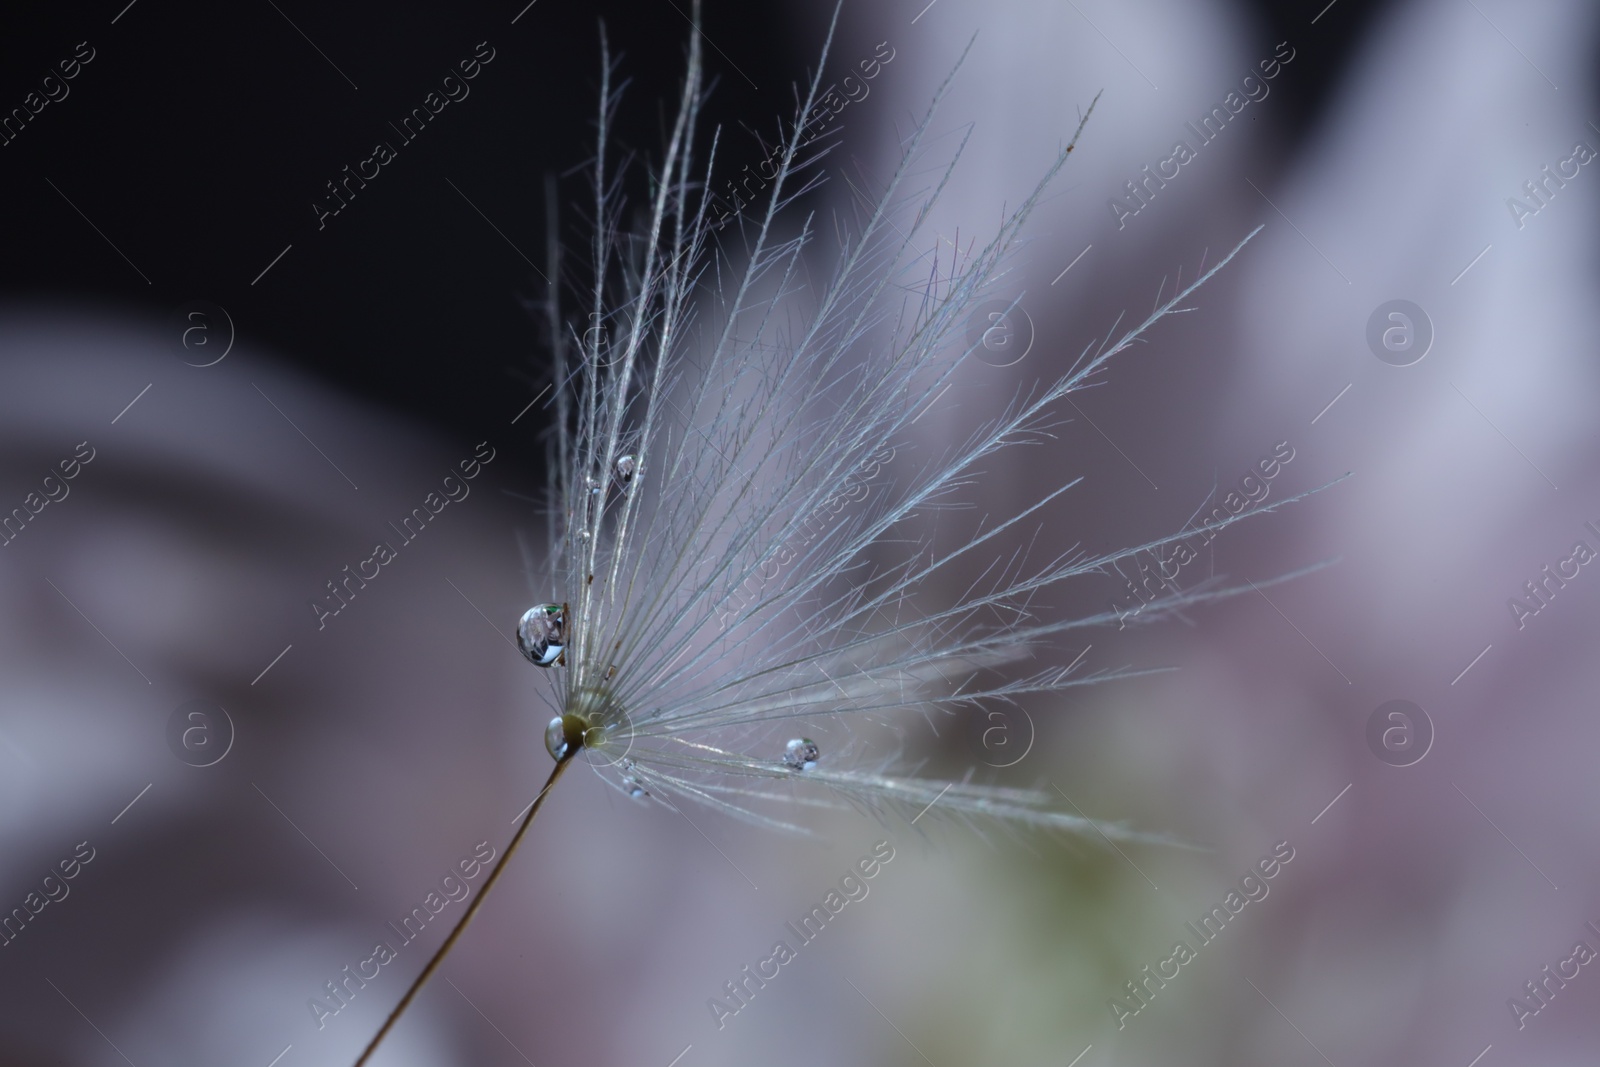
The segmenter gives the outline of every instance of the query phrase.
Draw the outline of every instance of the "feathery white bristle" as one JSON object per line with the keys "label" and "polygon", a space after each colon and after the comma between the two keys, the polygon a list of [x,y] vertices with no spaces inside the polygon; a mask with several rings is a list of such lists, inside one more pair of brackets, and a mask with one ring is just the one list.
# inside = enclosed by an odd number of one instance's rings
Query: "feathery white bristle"
{"label": "feathery white bristle", "polygon": [[[1098,556],[1065,547],[1040,565],[1003,546],[1076,481],[1045,486],[1034,504],[943,553],[904,539],[918,515],[953,502],[997,453],[1041,438],[1067,394],[1090,385],[1104,368],[1233,258],[1236,249],[1156,305],[1144,321],[1083,352],[1068,374],[1021,393],[994,419],[935,458],[912,455],[909,428],[954,381],[974,346],[964,338],[967,314],[1001,280],[1027,220],[1075,146],[1089,114],[1031,192],[985,243],[941,255],[921,230],[961,151],[934,170],[931,188],[913,188],[946,79],[872,208],[840,240],[838,259],[821,283],[812,284],[815,219],[786,220],[795,198],[817,180],[826,141],[806,143],[828,51],[801,99],[760,210],[719,227],[712,216],[711,165],[693,151],[703,84],[699,34],[690,37],[686,82],[640,233],[621,234],[622,199],[605,148],[616,97],[606,59],[595,181],[594,285],[581,314],[586,325],[558,336],[555,375],[557,504],[551,521],[549,601],[567,605],[565,659],[552,670],[551,710],[599,726],[587,743],[598,766],[630,794],[676,804],[690,799],[766,825],[794,827],[757,807],[846,801],[874,811],[906,809],[1136,840],[1167,840],[1066,812],[1050,793],[891,775],[885,763],[849,769],[845,752],[824,751],[819,766],[801,771],[782,763],[780,747],[743,754],[792,721],[826,725],[996,702],[1144,673],[1043,668],[996,681],[998,668],[1051,653],[1049,639],[1070,629],[1112,623],[1114,612],[1067,619],[1037,618],[1027,610],[1035,594],[1073,578],[1111,573],[1136,554],[1179,541],[1188,531]],[[1242,591],[1213,582],[1148,603],[1146,620]],[[925,603],[929,581],[976,563],[983,576],[951,604]],[[1216,528],[1280,507],[1296,498],[1246,510]]]}

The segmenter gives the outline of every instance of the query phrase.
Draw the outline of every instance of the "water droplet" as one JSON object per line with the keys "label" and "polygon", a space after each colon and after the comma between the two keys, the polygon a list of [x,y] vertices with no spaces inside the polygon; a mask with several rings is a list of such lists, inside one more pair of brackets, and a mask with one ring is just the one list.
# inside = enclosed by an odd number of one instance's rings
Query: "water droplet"
{"label": "water droplet", "polygon": [[538,666],[549,667],[556,663],[564,649],[565,605],[549,603],[534,606],[523,615],[518,625],[518,645],[525,657]]}
{"label": "water droplet", "polygon": [[816,766],[821,753],[815,742],[808,738],[795,738],[787,742],[783,759],[784,764],[794,770],[811,770]]}
{"label": "water droplet", "polygon": [[551,720],[546,729],[545,738],[546,747],[553,759],[559,761],[566,755],[568,748],[565,725],[562,717],[558,716]]}
{"label": "water droplet", "polygon": [[648,796],[648,792],[643,786],[640,781],[632,772],[636,767],[636,761],[630,758],[621,761],[621,768],[626,772],[621,780],[621,785],[631,798],[642,799]]}
{"label": "water droplet", "polygon": [[602,490],[602,486],[599,480],[594,478],[586,478],[585,483],[588,488],[591,495],[596,495],[600,494]]}
{"label": "water droplet", "polygon": [[621,485],[626,486],[631,483],[638,471],[638,461],[634,455],[628,454],[617,458],[614,464],[614,474],[616,479]]}

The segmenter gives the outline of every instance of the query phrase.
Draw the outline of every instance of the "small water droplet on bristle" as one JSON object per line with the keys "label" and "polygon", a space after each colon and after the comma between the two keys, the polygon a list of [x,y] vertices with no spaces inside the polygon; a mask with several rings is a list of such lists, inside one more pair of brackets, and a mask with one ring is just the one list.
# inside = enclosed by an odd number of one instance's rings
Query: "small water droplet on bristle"
{"label": "small water droplet on bristle", "polygon": [[538,666],[547,667],[553,666],[564,650],[565,607],[561,604],[546,603],[534,606],[523,615],[518,626],[518,645],[525,657]]}
{"label": "small water droplet on bristle", "polygon": [[625,759],[620,763],[623,770],[631,773],[625,773],[621,780],[621,785],[631,798],[642,799],[648,796],[648,792],[642,785],[640,781],[632,772],[636,767],[636,761],[632,759]]}
{"label": "small water droplet on bristle", "polygon": [[815,742],[808,738],[795,738],[787,742],[783,759],[784,764],[794,770],[800,771],[813,769],[819,760],[820,752]]}
{"label": "small water droplet on bristle", "polygon": [[549,721],[545,734],[545,743],[548,751],[554,760],[559,761],[566,755],[568,748],[565,725],[562,717],[558,716]]}
{"label": "small water droplet on bristle", "polygon": [[614,474],[616,479],[621,485],[626,486],[631,483],[638,470],[638,461],[634,455],[629,454],[618,457],[614,464]]}

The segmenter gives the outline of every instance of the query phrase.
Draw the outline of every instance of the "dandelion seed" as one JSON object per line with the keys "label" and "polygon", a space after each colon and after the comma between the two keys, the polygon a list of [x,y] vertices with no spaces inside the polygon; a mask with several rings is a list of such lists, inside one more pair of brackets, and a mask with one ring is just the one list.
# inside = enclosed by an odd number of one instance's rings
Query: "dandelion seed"
{"label": "dandelion seed", "polygon": [[[989,236],[945,257],[925,225],[961,153],[930,170],[925,145],[950,78],[904,144],[902,158],[853,231],[835,223],[839,257],[813,290],[815,220],[777,221],[814,182],[822,141],[807,143],[807,121],[822,94],[833,30],[776,153],[761,205],[740,204],[748,216],[713,216],[711,160],[697,157],[703,71],[696,2],[681,102],[645,204],[625,210],[608,152],[609,120],[619,100],[604,34],[589,273],[582,320],[608,323],[604,331],[567,324],[552,284],[546,311],[555,365],[550,470],[555,473],[545,585],[564,600],[531,608],[518,625],[519,648],[546,672],[547,746],[556,766],[484,886],[362,1058],[369,1055],[470,919],[557,780],[579,757],[628,795],[673,807],[696,803],[763,826],[797,830],[804,808],[848,804],[870,811],[1054,829],[1092,840],[1167,840],[1060,810],[1044,792],[901,774],[893,758],[841,745],[822,767],[818,746],[795,730],[809,721],[845,738],[857,723],[1006,703],[1143,673],[1138,671],[1016,670],[1070,630],[1125,622],[1116,610],[1064,619],[1038,609],[1038,594],[1076,579],[1104,576],[1193,535],[1186,529],[1107,553],[1070,549],[1038,562],[1005,546],[1078,481],[1046,483],[1033,503],[940,553],[915,538],[917,518],[953,500],[998,453],[1041,440],[1068,395],[1095,383],[1110,364],[1231,260],[1244,242],[1134,324],[1085,349],[1066,374],[1021,391],[983,426],[939,456],[908,455],[913,422],[950,386],[981,341],[965,338],[972,308],[994,295],[1029,218],[1074,148],[1094,105],[1033,189]],[[1142,624],[1254,588],[1211,581],[1144,602]],[[1305,494],[1247,508],[1209,525],[1210,533],[1304,498]],[[961,593],[940,604],[934,593],[965,566]],[[741,237],[737,261],[713,242],[733,233]],[[652,480],[638,484],[638,455],[650,456]],[[610,479],[631,490],[612,495],[596,491]]]}
{"label": "dandelion seed", "polygon": [[[923,227],[956,160],[946,160],[925,189],[912,186],[928,162],[922,146],[949,80],[907,142],[902,160],[857,230],[840,233],[839,259],[824,285],[808,291],[803,263],[817,234],[808,218],[790,236],[776,237],[778,216],[804,188],[803,121],[821,92],[821,66],[778,152],[764,207],[744,219],[746,242],[738,263],[713,248],[706,164],[695,157],[701,70],[698,37],[692,38],[681,105],[636,232],[605,228],[624,216],[604,139],[616,98],[605,62],[592,216],[604,222],[593,243],[587,317],[611,324],[603,340],[591,330],[552,330],[557,390],[551,464],[567,533],[549,546],[549,584],[564,595],[560,640],[546,638],[533,662],[555,667],[546,696],[552,715],[548,748],[558,761],[584,753],[602,776],[662,799],[699,803],[760,825],[796,828],[792,806],[843,802],[874,810],[919,810],[944,788],[940,815],[1003,820],[1114,840],[1153,838],[1056,809],[1046,793],[901,777],[889,758],[832,759],[824,771],[809,739],[790,739],[779,761],[759,755],[802,720],[851,727],[899,714],[984,707],[1139,673],[1108,670],[1080,677],[1056,668],[996,679],[1012,664],[1049,653],[1051,640],[1071,629],[1112,623],[1115,612],[1062,620],[1031,609],[1039,592],[1072,580],[1116,573],[1137,556],[1173,545],[1191,530],[1099,555],[1075,550],[1033,564],[1001,547],[1077,481],[1045,485],[1035,502],[938,557],[906,534],[914,520],[966,487],[992,456],[1041,437],[1067,395],[1095,383],[1107,366],[1238,254],[1237,248],[1186,285],[1160,289],[1151,314],[1085,350],[1067,374],[1023,392],[960,446],[924,461],[898,460],[916,417],[951,385],[978,343],[965,336],[972,307],[991,296],[1039,199],[1068,158],[1094,107],[1032,191],[989,237],[946,257]],[[1248,589],[1209,583],[1144,604],[1142,623]],[[953,603],[933,604],[930,590],[970,562],[982,577]],[[605,480],[630,485],[642,450],[655,457],[650,492],[594,493]],[[1292,497],[1224,518],[1211,531],[1300,499]],[[722,284],[713,299],[692,304],[713,274]],[[800,769],[812,795],[779,785]],[[562,321],[552,294],[549,320]]]}

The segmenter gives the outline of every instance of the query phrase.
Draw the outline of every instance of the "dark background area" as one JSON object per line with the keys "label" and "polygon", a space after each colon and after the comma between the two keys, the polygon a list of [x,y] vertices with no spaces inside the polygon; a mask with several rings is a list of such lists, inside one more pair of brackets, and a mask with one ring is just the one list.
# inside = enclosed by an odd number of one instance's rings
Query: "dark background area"
{"label": "dark background area", "polygon": [[[256,2],[230,7],[166,0],[42,6],[8,18],[0,42],[0,106],[8,113],[84,40],[95,51],[60,102],[49,103],[0,154],[0,185],[6,207],[0,290],[31,305],[67,297],[163,318],[189,300],[206,300],[228,309],[240,338],[270,346],[296,365],[347,392],[402,412],[463,440],[476,440],[485,421],[507,419],[531,399],[544,352],[540,323],[524,302],[543,297],[546,238],[545,175],[557,173],[564,245],[581,248],[588,231],[586,162],[592,155],[602,18],[630,85],[618,118],[616,147],[651,157],[660,146],[663,105],[680,83],[689,2],[469,3],[438,7],[353,4],[327,8]],[[764,129],[792,111],[792,88],[815,56],[825,12],[709,0],[705,5],[706,57],[716,83],[707,118],[734,132],[722,142],[727,174],[758,155],[750,125]],[[1283,128],[1306,131],[1377,3],[1341,0],[1301,51],[1299,76],[1280,88]],[[495,59],[409,144],[390,129],[484,40]],[[312,205],[327,198],[326,184],[370,155],[376,141],[391,142],[399,153],[342,211],[319,222]],[[1279,39],[1278,26],[1306,18],[1262,1],[1252,5],[1263,41]],[[534,431],[512,445],[514,463],[534,465],[540,456]]]}

